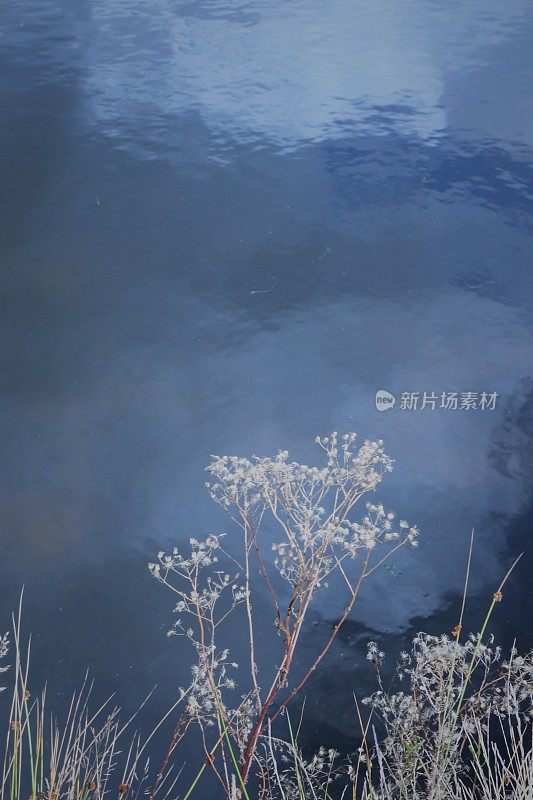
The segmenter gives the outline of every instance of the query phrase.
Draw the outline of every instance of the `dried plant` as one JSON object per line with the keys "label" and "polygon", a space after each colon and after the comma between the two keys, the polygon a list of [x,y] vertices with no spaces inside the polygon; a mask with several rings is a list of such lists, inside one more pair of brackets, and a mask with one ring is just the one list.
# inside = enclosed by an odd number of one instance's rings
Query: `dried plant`
{"label": "dried plant", "polygon": [[[17,617],[13,617],[13,668],[11,674],[11,701],[7,700],[9,711],[0,782],[0,800],[100,800],[112,793],[121,800],[137,797],[144,792],[148,780],[147,761],[141,764],[146,742],[142,744],[139,734],[132,735],[122,751],[124,736],[133,718],[120,725],[118,708],[110,707],[110,700],[102,704],[94,711],[90,711],[91,685],[85,680],[80,691],[74,694],[62,721],[48,708],[46,688],[34,696],[30,675],[30,660],[31,640],[24,649],[21,639],[21,605]],[[6,635],[0,638],[0,658],[6,658],[10,641]]]}
{"label": "dried plant", "polygon": [[[192,721],[200,728],[206,758],[227,797],[244,792],[253,762],[260,780],[260,791],[266,792],[269,769],[269,750],[264,740],[270,726],[307,682],[327,654],[360,593],[362,585],[400,546],[417,546],[418,529],[402,520],[396,526],[394,514],[369,501],[361,519],[351,519],[351,512],[364,495],[374,492],[394,464],[379,442],[364,441],[358,448],[353,432],[340,438],[335,434],[315,440],[325,455],[325,465],[312,467],[290,461],[286,450],[271,458],[215,457],[207,469],[213,479],[206,484],[212,498],[228,513],[240,532],[237,544],[225,549],[223,535],[212,535],[201,541],[192,538],[187,555],[176,548],[170,553],[160,552],[156,563],[149,564],[152,575],[177,595],[176,613],[180,615],[168,634],[184,636],[190,641],[195,657],[190,687],[181,691],[185,709],[170,747],[174,747]],[[327,590],[335,573],[346,588],[346,603],[337,622],[299,681],[290,680],[294,657],[315,593]],[[278,661],[269,673],[259,674],[253,599],[261,584],[272,601],[273,621],[279,635]],[[239,702],[231,701],[230,692],[237,682],[228,650],[217,641],[224,620],[239,609],[243,614],[243,630],[247,631],[249,659]],[[235,765],[238,759],[238,785],[235,789]],[[213,757],[213,740],[220,742]]]}
{"label": "dried plant", "polygon": [[488,745],[496,727],[501,730],[511,722],[509,736],[515,735],[532,717],[533,687],[533,651],[521,657],[513,647],[508,660],[501,661],[501,648],[493,646],[492,636],[485,645],[478,635],[471,634],[463,643],[446,635],[436,636],[420,633],[414,638],[411,652],[401,654],[397,672],[398,679],[407,684],[407,690],[391,694],[383,689],[379,666],[382,656],[373,642],[369,648],[369,657],[376,666],[381,689],[363,701],[377,711],[384,725],[385,737],[380,743],[376,760],[386,775],[386,781],[391,790],[396,789],[404,797],[433,800],[457,797],[459,791],[470,788],[472,797],[486,766],[490,766],[490,757],[480,760],[479,755],[485,750],[494,752],[495,743]]}
{"label": "dried plant", "polygon": [[[383,689],[381,666],[384,655],[375,642],[368,643],[368,658],[376,667],[379,690],[363,702],[372,709],[364,726],[357,701],[356,708],[363,736],[356,758],[347,764],[335,750],[321,747],[313,757],[305,759],[297,742],[301,721],[295,733],[288,718],[289,742],[270,735],[266,743],[262,741],[269,777],[268,789],[264,796],[272,800],[330,800],[334,797],[364,800],[530,800],[533,796],[533,731],[532,726],[533,652],[521,657],[513,647],[507,660],[502,660],[500,648],[480,642],[479,635],[470,635],[463,645],[445,635],[434,637],[420,632],[414,639],[410,652],[401,654],[395,677],[407,685],[404,692],[390,693]],[[377,735],[378,716],[381,721],[385,737]]]}
{"label": "dried plant", "polygon": [[260,746],[264,751],[264,762],[267,767],[268,782],[267,787],[261,797],[282,800],[313,800],[329,798],[333,782],[341,778],[346,779],[346,768],[336,750],[322,746],[311,757],[305,758],[297,742],[297,733],[290,730],[290,740],[286,741],[270,734],[267,739],[262,738]]}
{"label": "dried plant", "polygon": [[[9,636],[6,632],[6,634],[0,636],[0,661],[7,657],[9,650]],[[9,668],[9,665],[2,665],[0,668],[0,674],[7,672]],[[0,686],[0,692],[5,690],[5,686]]]}
{"label": "dried plant", "polygon": [[[380,669],[384,654],[373,641],[369,643],[367,657],[376,667],[379,690],[364,701],[373,710],[364,729],[357,705],[363,739],[357,767],[350,770],[355,794],[360,762],[366,762],[366,779],[363,799],[387,800],[393,797],[408,800],[523,800],[533,797],[532,725],[533,711],[533,651],[521,656],[513,645],[508,659],[502,662],[500,649],[486,632],[495,608],[503,599],[502,590],[522,555],[516,558],[493,595],[479,633],[461,639],[474,536],[472,531],[461,610],[451,635],[431,636],[421,632],[414,638],[411,651],[401,653],[396,676],[407,684],[407,691],[394,693],[384,690]],[[379,742],[374,734],[374,748],[367,741],[373,711],[378,713],[385,730],[385,738]]]}

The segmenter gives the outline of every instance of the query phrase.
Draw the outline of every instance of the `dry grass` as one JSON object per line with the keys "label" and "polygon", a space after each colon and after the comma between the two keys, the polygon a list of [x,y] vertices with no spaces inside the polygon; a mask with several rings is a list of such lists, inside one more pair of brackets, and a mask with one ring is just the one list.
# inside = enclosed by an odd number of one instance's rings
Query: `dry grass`
{"label": "dry grass", "polygon": [[[5,679],[9,679],[11,697],[4,742],[0,791],[0,800],[101,800],[111,794],[123,799],[137,797],[144,792],[148,780],[147,763],[140,767],[145,748],[138,734],[130,733],[132,718],[121,724],[119,718],[119,709],[111,705],[111,698],[91,711],[92,687],[86,678],[80,690],[73,695],[64,718],[60,720],[48,706],[46,687],[37,695],[33,696],[30,669],[31,639],[25,646],[21,639],[22,596],[18,614],[13,620],[12,647],[13,664],[2,667]],[[7,634],[0,643],[0,658],[6,660],[10,643]]]}

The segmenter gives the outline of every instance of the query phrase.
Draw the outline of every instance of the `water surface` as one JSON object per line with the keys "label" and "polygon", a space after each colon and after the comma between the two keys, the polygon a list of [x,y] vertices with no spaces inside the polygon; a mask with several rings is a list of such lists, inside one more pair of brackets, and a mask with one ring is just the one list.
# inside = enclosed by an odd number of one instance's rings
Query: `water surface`
{"label": "water surface", "polygon": [[[26,629],[34,634],[36,684],[48,677],[58,694],[69,694],[89,665],[100,693],[112,691],[131,709],[155,682],[161,687],[150,712],[154,719],[189,672],[187,650],[165,637],[173,601],[151,580],[145,566],[157,550],[228,525],[205,493],[203,469],[212,453],[272,454],[281,447],[308,463],[316,457],[313,436],[335,430],[382,438],[398,466],[379,491],[380,500],[423,529],[420,551],[402,554],[370,584],[312,691],[308,707],[310,740],[353,747],[352,689],[365,690],[364,646],[370,635],[394,650],[420,627],[447,631],[455,622],[471,528],[477,530],[470,605],[473,628],[512,556],[530,544],[533,409],[531,300],[532,9],[526,0],[359,2],[197,0],[12,0],[1,9],[2,301],[0,607],[4,628],[24,583]],[[495,411],[400,410],[375,411],[375,391],[498,392]],[[531,620],[524,618],[532,556],[526,555],[494,623],[502,640],[531,644]],[[302,663],[327,634],[342,604],[332,592],[317,599],[312,629],[302,646]],[[266,600],[258,605],[266,630],[272,630]]]}

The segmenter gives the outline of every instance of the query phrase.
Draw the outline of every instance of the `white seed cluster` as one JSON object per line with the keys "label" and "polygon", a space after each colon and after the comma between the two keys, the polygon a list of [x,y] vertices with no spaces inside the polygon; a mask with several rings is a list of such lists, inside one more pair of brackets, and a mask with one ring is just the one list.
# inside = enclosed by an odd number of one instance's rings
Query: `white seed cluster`
{"label": "white seed cluster", "polygon": [[[533,651],[521,657],[513,647],[508,661],[501,662],[501,648],[493,646],[492,637],[484,644],[478,635],[470,634],[463,643],[446,635],[436,636],[420,633],[414,638],[411,653],[401,652],[396,675],[408,684],[407,691],[390,694],[382,689],[362,701],[379,712],[387,733],[382,747],[392,769],[392,780],[406,786],[411,773],[420,775],[423,770],[421,764],[433,765],[441,763],[441,776],[458,775],[463,768],[462,753],[473,735],[485,736],[492,718],[531,718],[533,697]],[[379,668],[384,656],[374,641],[368,644],[368,658]],[[428,768],[426,777],[430,780],[435,770]]]}
{"label": "white seed cluster", "polygon": [[265,775],[270,778],[271,784],[264,795],[271,800],[281,797],[285,800],[301,800],[305,798],[314,799],[331,797],[330,788],[334,780],[346,774],[346,766],[339,761],[340,753],[334,749],[321,746],[311,758],[304,758],[301,750],[290,743],[271,736],[268,741],[268,746],[265,750],[265,757],[262,761]]}
{"label": "white seed cluster", "polygon": [[207,485],[213,499],[231,513],[235,510],[249,521],[261,520],[266,512],[270,512],[283,538],[270,546],[275,553],[274,564],[282,576],[295,588],[326,586],[325,579],[347,557],[354,559],[386,542],[392,543],[401,539],[416,548],[419,530],[401,519],[396,529],[394,513],[385,511],[382,504],[367,503],[365,516],[360,521],[350,521],[348,514],[363,495],[376,489],[385,473],[392,470],[393,462],[384,450],[382,441],[365,440],[359,448],[355,448],[356,434],[344,434],[340,439],[334,431],[330,436],[315,440],[325,453],[327,463],[322,467],[312,467],[289,460],[288,451],[280,451],[275,458],[257,458],[252,461],[236,457],[215,457],[207,469],[216,481]]}

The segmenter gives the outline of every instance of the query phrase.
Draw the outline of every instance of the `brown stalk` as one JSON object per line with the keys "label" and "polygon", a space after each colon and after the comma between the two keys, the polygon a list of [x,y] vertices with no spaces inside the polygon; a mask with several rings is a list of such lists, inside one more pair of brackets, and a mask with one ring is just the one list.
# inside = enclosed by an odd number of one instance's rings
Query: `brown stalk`
{"label": "brown stalk", "polygon": [[369,557],[368,554],[358,580],[352,590],[352,596],[341,617],[335,625],[331,634],[327,642],[320,653],[308,669],[301,680],[271,717],[271,721],[274,721],[285,709],[288,704],[302,688],[309,679],[320,663],[329,651],[341,627],[352,609],[361,587],[363,580],[367,577],[366,568],[368,564]]}

